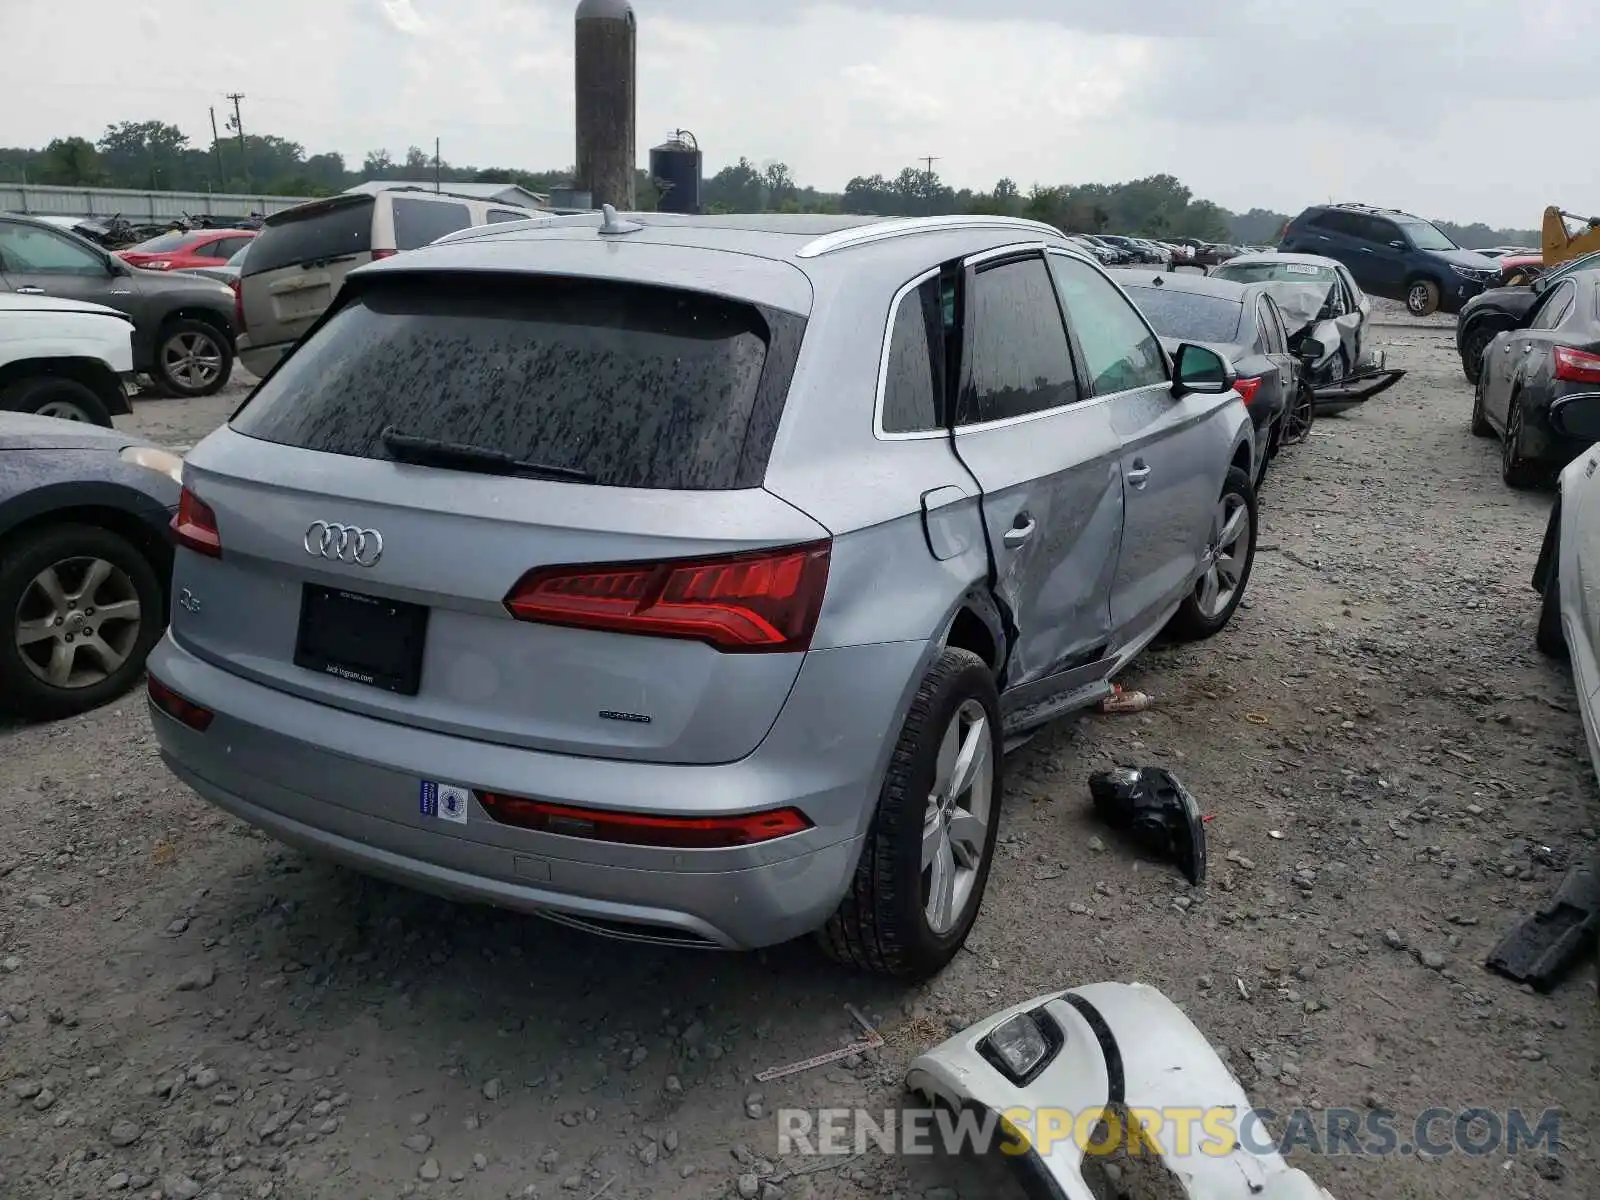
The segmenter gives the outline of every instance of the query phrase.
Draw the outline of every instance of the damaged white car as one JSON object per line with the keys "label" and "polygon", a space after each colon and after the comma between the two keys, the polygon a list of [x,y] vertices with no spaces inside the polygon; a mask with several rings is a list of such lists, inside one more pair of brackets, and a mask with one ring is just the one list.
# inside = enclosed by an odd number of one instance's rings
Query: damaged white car
{"label": "damaged white car", "polygon": [[1000,1121],[1010,1142],[1001,1151],[1013,1155],[1028,1195],[1051,1200],[1104,1200],[1106,1172],[1095,1170],[1096,1159],[1121,1161],[1123,1172],[1161,1174],[1136,1192],[1201,1200],[1333,1200],[1332,1195],[1282,1158],[1238,1081],[1193,1023],[1158,990],[1141,984],[1098,983],[1035,999],[993,1014],[912,1061],[905,1086],[933,1105]]}

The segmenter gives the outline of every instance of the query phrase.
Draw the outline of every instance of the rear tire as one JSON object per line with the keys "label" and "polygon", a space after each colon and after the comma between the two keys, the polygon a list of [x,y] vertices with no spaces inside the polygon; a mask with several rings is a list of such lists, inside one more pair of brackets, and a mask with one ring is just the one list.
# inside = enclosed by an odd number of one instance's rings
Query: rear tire
{"label": "rear tire", "polygon": [[1479,376],[1474,385],[1474,398],[1470,426],[1473,436],[1481,438],[1494,437],[1495,431],[1486,418],[1484,407],[1486,381],[1480,371]]}
{"label": "rear tire", "polygon": [[[1229,468],[1214,516],[1204,571],[1169,623],[1170,634],[1183,641],[1197,641],[1212,637],[1227,625],[1244,596],[1253,564],[1257,538],[1258,516],[1256,495],[1247,475],[1237,468]],[[1243,521],[1243,527],[1236,527],[1235,521]]]}
{"label": "rear tire", "polygon": [[1508,411],[1502,451],[1502,479],[1507,486],[1519,490],[1527,490],[1539,486],[1546,474],[1537,462],[1531,462],[1521,457],[1520,448],[1523,426],[1522,400],[1520,394],[1512,397]]}
{"label": "rear tire", "polygon": [[[74,523],[36,529],[6,545],[0,572],[0,707],[32,719],[59,719],[96,708],[125,693],[142,674],[147,654],[165,629],[165,592],[154,567],[141,551],[122,536],[102,528]],[[58,641],[68,674],[61,681],[51,681]],[[39,581],[48,575],[70,606],[53,600]],[[96,563],[98,583],[91,583],[87,572]],[[94,647],[97,643],[117,660],[112,662]],[[77,630],[72,642],[64,640],[68,629]]]}
{"label": "rear tire", "polygon": [[108,428],[114,426],[110,414],[102,400],[86,385],[76,380],[57,376],[39,376],[16,383],[0,394],[0,409],[17,412],[52,416],[62,419],[93,424]]}
{"label": "rear tire", "polygon": [[[818,936],[822,949],[837,961],[873,973],[906,980],[923,980],[941,971],[958,952],[977,917],[994,855],[1003,793],[999,704],[993,672],[972,652],[948,648],[941,651],[921,683],[900,732],[850,888]],[[951,737],[963,752],[971,738],[972,788],[952,795],[942,779],[942,757],[948,759]],[[930,920],[930,902],[941,878],[960,879],[954,902],[940,913],[949,920]],[[939,864],[925,863],[925,845],[937,845],[940,822],[953,813],[956,822],[944,822],[955,857],[933,855]],[[967,820],[983,809],[985,827],[980,831]],[[977,795],[987,777],[987,798]]]}
{"label": "rear tire", "polygon": [[1441,299],[1441,289],[1437,283],[1429,279],[1414,279],[1407,284],[1405,303],[1408,311],[1411,315],[1421,317],[1431,315],[1439,310]]}
{"label": "rear tire", "polygon": [[1503,327],[1483,320],[1474,325],[1463,341],[1461,349],[1462,371],[1468,382],[1476,384],[1481,374],[1483,357],[1487,348]]}

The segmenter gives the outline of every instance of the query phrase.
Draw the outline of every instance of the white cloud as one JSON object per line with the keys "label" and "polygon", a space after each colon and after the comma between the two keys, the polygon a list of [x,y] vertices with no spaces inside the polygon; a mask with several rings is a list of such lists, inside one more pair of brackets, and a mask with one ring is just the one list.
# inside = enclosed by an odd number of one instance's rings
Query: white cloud
{"label": "white cloud", "polygon": [[[786,161],[798,180],[837,190],[854,174],[894,174],[927,154],[956,186],[1111,181],[1168,172],[1227,207],[1291,210],[1333,196],[1391,204],[1434,216],[1532,227],[1546,203],[1595,208],[1593,172],[1576,133],[1600,123],[1600,80],[1589,61],[1600,36],[1600,11],[1591,0],[1541,0],[1520,6],[1482,0],[1346,0],[1320,8],[1263,0],[1152,0],[1109,6],[1102,0],[862,0],[849,6],[806,0],[638,0],[640,154],[680,126],[697,134],[711,170],[742,156]],[[170,30],[192,26],[195,0],[137,0],[131,35],[89,65],[62,61],[60,3],[4,0],[8,86],[26,102],[0,107],[0,145],[41,145],[58,135],[96,136],[111,121],[160,117],[208,141],[208,111],[228,91],[243,91],[246,130],[290,137],[313,152],[336,149],[353,162],[380,145],[398,155],[441,137],[446,159],[483,166],[563,167],[573,161],[573,0],[283,0],[208,8],[210,54],[152,56]],[[80,28],[127,27],[127,0],[75,0],[71,21]]]}

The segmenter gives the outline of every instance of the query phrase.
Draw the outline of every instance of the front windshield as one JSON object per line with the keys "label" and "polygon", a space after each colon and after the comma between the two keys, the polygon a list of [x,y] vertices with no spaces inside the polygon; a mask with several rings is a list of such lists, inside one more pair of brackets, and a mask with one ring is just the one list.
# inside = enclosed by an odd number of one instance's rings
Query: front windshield
{"label": "front windshield", "polygon": [[1415,248],[1422,250],[1443,251],[1460,249],[1454,242],[1430,223],[1418,220],[1400,221],[1399,223]]}
{"label": "front windshield", "polygon": [[1330,266],[1293,262],[1261,261],[1263,262],[1227,263],[1214,270],[1211,276],[1241,283],[1274,282],[1279,281],[1299,283],[1318,282],[1334,282],[1337,278],[1335,270]]}

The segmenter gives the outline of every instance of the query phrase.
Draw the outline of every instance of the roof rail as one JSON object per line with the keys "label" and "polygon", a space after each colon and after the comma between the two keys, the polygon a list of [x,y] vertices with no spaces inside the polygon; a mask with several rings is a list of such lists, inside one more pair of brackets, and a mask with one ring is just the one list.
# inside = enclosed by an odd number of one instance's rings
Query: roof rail
{"label": "roof rail", "polygon": [[838,251],[899,237],[958,229],[990,229],[1049,234],[1058,238],[1063,236],[1060,230],[1044,223],[1021,218],[970,214],[953,214],[948,216],[891,218],[822,235],[806,243],[796,254],[798,258],[814,258]]}

